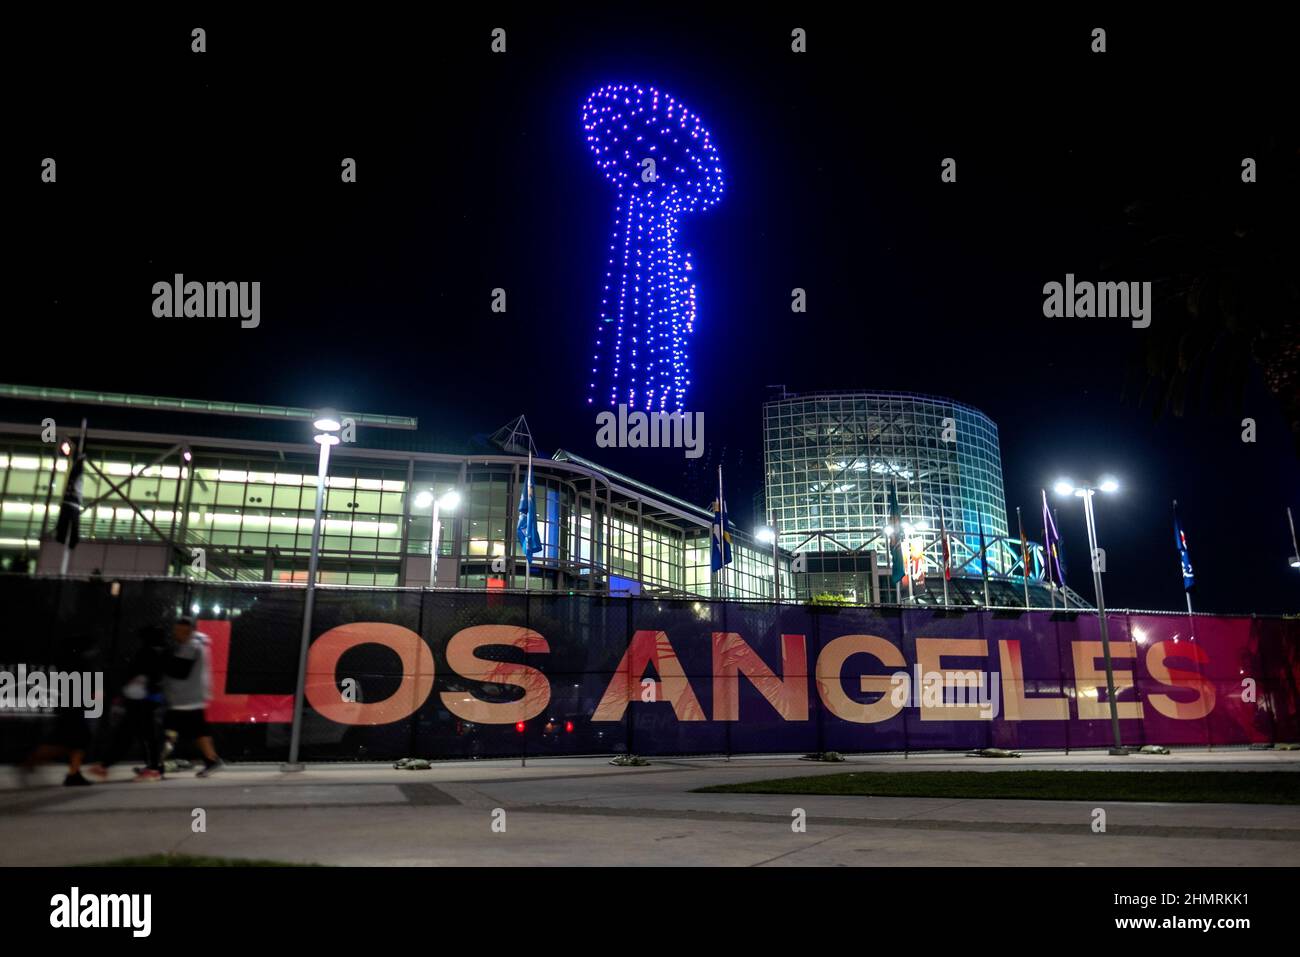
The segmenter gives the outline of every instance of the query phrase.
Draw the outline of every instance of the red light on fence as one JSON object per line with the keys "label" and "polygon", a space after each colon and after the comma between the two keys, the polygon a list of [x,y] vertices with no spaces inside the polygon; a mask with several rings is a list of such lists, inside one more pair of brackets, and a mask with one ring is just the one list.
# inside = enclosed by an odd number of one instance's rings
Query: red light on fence
{"label": "red light on fence", "polygon": [[520,721],[515,724],[515,730],[519,733],[523,733],[526,728],[525,722]]}
{"label": "red light on fence", "polygon": [[572,733],[574,730],[574,722],[570,720],[565,722],[565,729],[566,733]]}

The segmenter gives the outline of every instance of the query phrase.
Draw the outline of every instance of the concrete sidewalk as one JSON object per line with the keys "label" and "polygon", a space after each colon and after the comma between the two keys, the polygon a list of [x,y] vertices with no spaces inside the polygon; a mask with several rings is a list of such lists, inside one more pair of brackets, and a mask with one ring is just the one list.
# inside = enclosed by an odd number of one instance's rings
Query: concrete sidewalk
{"label": "concrete sidewalk", "polygon": [[[1093,802],[696,794],[693,790],[707,785],[849,771],[1104,769],[1176,773],[1189,770],[1300,771],[1300,753],[1238,750],[1113,758],[1101,752],[1038,753],[1014,760],[981,760],[953,754],[857,756],[834,766],[801,761],[794,756],[656,759],[646,768],[613,768],[602,758],[560,759],[445,763],[423,772],[397,771],[386,765],[322,765],[291,775],[272,765],[240,765],[203,781],[186,772],[158,784],[133,783],[128,772],[108,784],[82,789],[62,789],[60,769],[46,768],[27,787],[16,784],[17,773],[0,768],[0,865],[83,864],[142,854],[170,852],[343,865],[589,865],[593,864],[762,865],[1300,865],[1300,806],[1109,802],[1106,834],[1092,833]],[[196,808],[206,816],[206,832],[195,833],[191,826]],[[791,830],[797,808],[806,815],[806,832]]]}

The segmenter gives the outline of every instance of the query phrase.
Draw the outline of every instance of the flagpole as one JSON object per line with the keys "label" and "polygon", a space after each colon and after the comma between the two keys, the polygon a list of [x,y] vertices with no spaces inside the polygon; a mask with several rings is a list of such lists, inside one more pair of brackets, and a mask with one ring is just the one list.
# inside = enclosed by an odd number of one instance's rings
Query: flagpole
{"label": "flagpole", "polygon": [[[1052,514],[1048,507],[1048,489],[1038,489],[1043,495],[1043,546],[1044,552],[1047,556],[1048,576],[1048,596],[1052,601],[1052,610],[1056,609],[1057,577],[1052,567],[1056,560],[1056,553],[1052,550],[1054,546],[1052,535],[1047,532],[1052,520]],[[1061,592],[1061,598],[1065,600],[1065,593]]]}
{"label": "flagpole", "polygon": [[[68,573],[72,543],[72,535],[68,534],[68,541],[64,543],[61,559],[60,576],[65,578]],[[81,429],[75,458],[81,458],[84,454],[87,429],[87,419],[83,418],[81,424]],[[72,463],[70,463],[68,473],[70,479],[72,473]],[[75,521],[80,522],[80,513]]]}
{"label": "flagpole", "polygon": [[[531,556],[531,523],[528,512],[526,514],[525,521],[528,527],[525,536],[527,540],[524,549],[526,566],[525,571],[525,592],[529,592],[530,586]],[[528,457],[528,470],[524,494],[529,505],[532,505],[532,458],[531,442]]]}
{"label": "flagpole", "polygon": [[42,515],[42,522],[38,540],[43,548],[46,537],[52,500],[53,489],[57,480],[57,469],[62,443],[56,443],[52,458],[51,471],[44,503]]}
{"label": "flagpole", "polygon": [[940,501],[941,523],[941,555],[943,559],[943,600],[946,608],[949,604],[948,580],[950,567],[949,544],[946,529],[946,523],[943,510],[942,501]]}
{"label": "flagpole", "polygon": [[[1186,579],[1184,579],[1184,591],[1189,619],[1189,634],[1191,640],[1195,640],[1194,627],[1194,615],[1192,599],[1186,584]],[[1177,507],[1177,499],[1173,500],[1173,508],[1176,528],[1179,532],[1180,536],[1180,549],[1183,544],[1181,538],[1182,533],[1181,524],[1178,518]],[[1181,553],[1180,555],[1180,565],[1181,563]]]}
{"label": "flagpole", "polygon": [[1060,580],[1058,584],[1061,593],[1063,609],[1068,610],[1069,604],[1068,595],[1065,590],[1064,572],[1061,563],[1061,542],[1058,517],[1056,510],[1050,510],[1056,540],[1055,543],[1057,551],[1054,557],[1057,567],[1058,576]]}
{"label": "flagpole", "polygon": [[1291,536],[1293,544],[1293,555],[1300,560],[1300,547],[1297,543],[1295,527],[1291,507],[1287,505],[1286,509]]}
{"label": "flagpole", "polygon": [[1057,587],[1056,582],[1056,577],[1053,567],[1054,558],[1053,551],[1053,544],[1048,532],[1049,508],[1046,497],[1045,489],[1040,489],[1043,504],[1044,516],[1044,545],[1049,586],[1049,596],[1052,608],[1054,611]]}
{"label": "flagpole", "polygon": [[1021,507],[1016,506],[1018,525],[1022,549],[1022,577],[1024,589],[1024,596],[1026,611],[1030,608],[1028,580],[1029,571],[1028,564],[1028,555],[1027,540],[1024,533]]}
{"label": "flagpole", "polygon": [[987,562],[987,544],[982,522],[982,512],[977,512],[980,535],[980,546],[981,566],[983,583],[984,603],[986,608],[990,606],[989,589],[989,580]]}
{"label": "flagpole", "polygon": [[722,562],[719,572],[719,586],[720,598],[726,600],[726,568],[725,553],[726,531],[725,527],[726,519],[725,502],[723,496],[723,487],[722,468],[719,463],[718,470],[718,499],[719,535],[718,549]]}
{"label": "flagpole", "polygon": [[1055,577],[1052,567],[1052,543],[1048,531],[1046,512],[1048,508],[1045,489],[1040,489],[1043,505],[1044,514],[1043,537],[1043,543],[1045,554],[1045,560],[1046,572],[1049,589],[1049,600],[1054,611],[1056,594]]}

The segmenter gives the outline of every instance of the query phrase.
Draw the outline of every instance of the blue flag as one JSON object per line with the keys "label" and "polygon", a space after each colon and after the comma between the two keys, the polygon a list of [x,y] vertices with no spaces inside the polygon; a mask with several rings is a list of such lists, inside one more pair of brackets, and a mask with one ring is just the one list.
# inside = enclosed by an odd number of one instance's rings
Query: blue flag
{"label": "blue flag", "polygon": [[711,569],[715,574],[732,561],[732,541],[728,526],[727,513],[723,494],[721,469],[719,467],[719,482],[718,497],[713,503],[714,516],[711,528]]}
{"label": "blue flag", "polygon": [[530,458],[527,479],[519,501],[519,516],[517,528],[517,540],[530,568],[532,567],[532,556],[542,550],[542,545],[538,531],[536,508],[533,485],[532,466]]}
{"label": "blue flag", "polygon": [[888,517],[889,525],[891,529],[889,546],[891,558],[891,583],[896,586],[903,580],[907,573],[901,541],[903,533],[901,512],[896,493],[896,482],[891,488],[888,506],[889,510]]}
{"label": "blue flag", "polygon": [[1177,515],[1176,503],[1175,501],[1174,526],[1176,538],[1176,545],[1180,555],[1184,588],[1188,592],[1195,584],[1194,572],[1190,559],[1186,538]]}

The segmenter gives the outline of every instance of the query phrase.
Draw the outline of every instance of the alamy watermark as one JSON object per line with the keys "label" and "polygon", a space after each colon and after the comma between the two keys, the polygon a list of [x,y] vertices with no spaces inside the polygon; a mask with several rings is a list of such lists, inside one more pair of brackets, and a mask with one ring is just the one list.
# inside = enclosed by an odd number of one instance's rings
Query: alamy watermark
{"label": "alamy watermark", "polygon": [[0,667],[0,711],[40,713],[54,708],[81,709],[87,719],[102,716],[104,704],[104,672],[54,671],[20,664],[13,668]]}
{"label": "alamy watermark", "polygon": [[1152,282],[1106,282],[1076,281],[1073,273],[1067,273],[1064,283],[1052,281],[1043,286],[1043,315],[1048,318],[1119,318],[1130,319],[1133,328],[1147,328],[1151,322],[1152,300]]}
{"label": "alamy watermark", "polygon": [[596,415],[597,432],[596,443],[599,448],[684,448],[686,458],[698,458],[703,454],[704,440],[704,414],[700,412],[653,412],[633,411],[629,413],[626,404],[619,404],[616,413],[606,410]]}
{"label": "alamy watermark", "polygon": [[989,720],[997,718],[1000,708],[1000,678],[997,672],[988,673],[986,686],[979,671],[923,672],[919,663],[913,666],[913,674],[903,671],[895,672],[890,679],[891,688],[890,701],[896,708],[961,708],[978,707],[980,719]]}
{"label": "alamy watermark", "polygon": [[172,282],[160,281],[153,284],[153,315],[158,318],[241,318],[241,328],[257,328],[260,324],[260,281],[244,282],[211,282],[185,281],[182,274],[175,274]]}
{"label": "alamy watermark", "polygon": [[58,929],[92,928],[97,929],[111,928],[130,929],[134,938],[150,937],[151,927],[152,895],[148,893],[103,894],[83,893],[79,887],[73,886],[67,894],[57,894],[51,897],[50,927]]}

